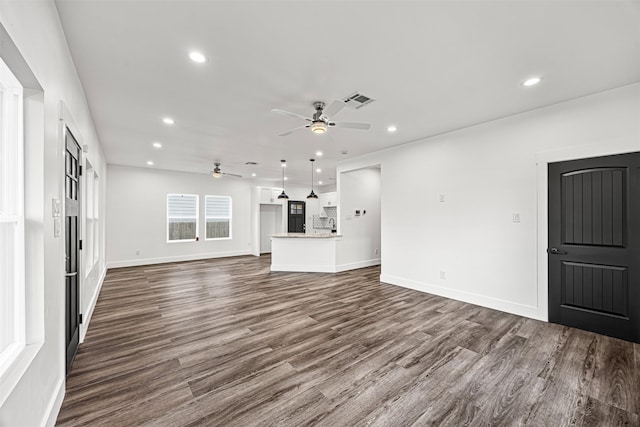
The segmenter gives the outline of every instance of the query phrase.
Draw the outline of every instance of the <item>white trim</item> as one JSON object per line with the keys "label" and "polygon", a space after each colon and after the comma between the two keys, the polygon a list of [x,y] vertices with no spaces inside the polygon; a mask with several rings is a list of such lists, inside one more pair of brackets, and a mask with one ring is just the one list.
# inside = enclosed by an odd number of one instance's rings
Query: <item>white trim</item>
{"label": "white trim", "polygon": [[15,387],[20,381],[28,369],[43,345],[43,342],[37,342],[37,343],[27,345],[21,348],[20,354],[16,357],[11,365],[3,374],[1,378],[2,387],[0,387],[0,408],[4,403],[5,401],[13,391]]}
{"label": "white trim", "polygon": [[286,264],[271,264],[271,271],[276,272],[309,272],[332,273],[336,273],[373,266],[382,264],[380,258],[338,265],[306,265],[294,264],[290,265]]}
{"label": "white trim", "polygon": [[392,284],[419,291],[469,303],[514,314],[535,319],[542,320],[537,318],[538,312],[537,307],[533,306],[515,303],[513,302],[459,290],[447,288],[436,285],[388,275],[381,274],[380,279],[381,282]]}
{"label": "white trim", "polygon": [[165,257],[130,260],[117,261],[107,262],[107,269],[116,268],[157,264],[176,262],[207,259],[229,257],[249,255],[251,254],[251,250],[243,250],[241,251],[220,252],[212,253],[196,254],[179,256]]}
{"label": "white trim", "polygon": [[336,271],[335,266],[323,265],[306,265],[294,264],[290,265],[284,264],[271,264],[271,272],[307,272],[330,273],[335,273]]}
{"label": "white trim", "polygon": [[340,272],[358,269],[372,266],[381,265],[381,258],[372,259],[368,260],[349,263],[336,265],[335,272]]}
{"label": "white trim", "polygon": [[97,303],[106,274],[106,269],[103,269],[101,276],[98,281],[96,288],[86,312],[83,318],[83,324],[81,325],[79,342],[83,343],[88,330],[90,321],[94,310]]}
{"label": "white trim", "polygon": [[41,423],[41,427],[54,427],[56,423],[64,398],[65,394],[65,382],[64,378],[60,379],[56,387],[56,391],[52,396],[51,400],[50,400]]}
{"label": "white trim", "polygon": [[628,153],[640,151],[640,141],[636,138],[621,139],[595,144],[576,146],[553,150],[544,151],[536,153],[537,173],[537,292],[537,313],[535,318],[548,322],[548,260],[546,250],[548,246],[548,164],[556,162]]}

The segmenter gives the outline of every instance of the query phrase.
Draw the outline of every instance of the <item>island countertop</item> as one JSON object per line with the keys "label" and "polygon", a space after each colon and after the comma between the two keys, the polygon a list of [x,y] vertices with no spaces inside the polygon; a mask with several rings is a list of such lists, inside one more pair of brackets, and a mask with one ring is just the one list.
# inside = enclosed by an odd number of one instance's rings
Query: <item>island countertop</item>
{"label": "island countertop", "polygon": [[282,233],[280,234],[275,234],[270,237],[275,238],[326,238],[341,237],[343,236],[335,233],[318,233],[314,234],[296,233]]}

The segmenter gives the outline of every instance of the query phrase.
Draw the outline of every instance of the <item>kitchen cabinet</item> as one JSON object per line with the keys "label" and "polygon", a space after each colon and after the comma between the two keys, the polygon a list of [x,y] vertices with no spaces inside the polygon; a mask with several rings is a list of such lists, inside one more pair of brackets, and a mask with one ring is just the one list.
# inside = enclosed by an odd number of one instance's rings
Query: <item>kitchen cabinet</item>
{"label": "kitchen cabinet", "polygon": [[281,202],[278,198],[282,191],[282,188],[264,187],[259,187],[259,204],[281,204]]}
{"label": "kitchen cabinet", "polygon": [[326,207],[337,206],[337,192],[328,192],[330,193],[325,193],[319,194],[318,199],[318,204],[320,208]]}

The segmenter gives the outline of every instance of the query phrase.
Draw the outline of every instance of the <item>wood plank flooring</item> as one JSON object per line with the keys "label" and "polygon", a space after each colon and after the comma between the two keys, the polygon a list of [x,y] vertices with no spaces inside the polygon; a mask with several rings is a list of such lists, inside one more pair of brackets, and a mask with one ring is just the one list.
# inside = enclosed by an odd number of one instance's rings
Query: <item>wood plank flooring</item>
{"label": "wood plank flooring", "polygon": [[302,273],[271,273],[269,256],[228,258],[109,270],[87,336],[80,349],[67,382],[67,393],[56,425],[63,426],[339,426],[586,425],[640,425],[640,345],[587,332],[528,319],[379,282],[379,267],[336,274]]}

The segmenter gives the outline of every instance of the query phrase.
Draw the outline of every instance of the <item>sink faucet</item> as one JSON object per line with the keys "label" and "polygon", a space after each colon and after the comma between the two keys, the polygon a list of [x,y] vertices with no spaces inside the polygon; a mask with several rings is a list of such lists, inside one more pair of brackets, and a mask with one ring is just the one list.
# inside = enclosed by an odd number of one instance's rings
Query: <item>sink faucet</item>
{"label": "sink faucet", "polygon": [[329,218],[329,224],[333,230],[334,229],[336,228],[335,222],[335,219],[333,218]]}

